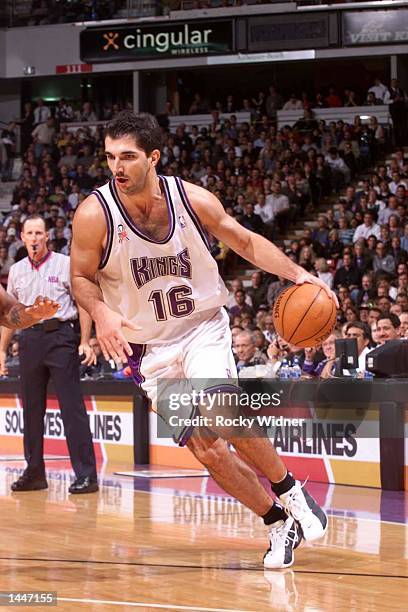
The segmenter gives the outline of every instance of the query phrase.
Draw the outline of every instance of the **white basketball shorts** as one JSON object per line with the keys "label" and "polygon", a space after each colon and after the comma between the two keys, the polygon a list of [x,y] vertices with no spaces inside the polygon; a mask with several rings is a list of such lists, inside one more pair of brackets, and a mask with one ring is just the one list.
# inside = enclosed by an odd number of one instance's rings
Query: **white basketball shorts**
{"label": "white basketball shorts", "polygon": [[[193,389],[209,392],[226,388],[237,391],[237,372],[231,346],[232,342],[228,316],[225,308],[208,311],[208,317],[173,343],[140,345],[130,343],[134,354],[128,359],[134,381],[143,389],[151,401],[153,408],[167,424],[172,413],[168,408],[168,402],[161,402],[162,395],[169,396],[170,391],[190,393]],[[187,431],[182,427],[171,426],[171,433],[174,440],[179,444],[184,445],[192,433],[193,427]],[[185,418],[190,418],[195,412],[194,406],[188,405],[181,409]]]}

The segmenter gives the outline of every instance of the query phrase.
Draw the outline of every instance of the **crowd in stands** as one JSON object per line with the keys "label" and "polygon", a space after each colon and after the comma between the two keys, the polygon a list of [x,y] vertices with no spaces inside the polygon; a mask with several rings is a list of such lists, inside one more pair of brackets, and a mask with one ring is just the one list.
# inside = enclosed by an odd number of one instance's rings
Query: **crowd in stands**
{"label": "crowd in stands", "polygon": [[[396,147],[388,154],[385,134],[376,122],[370,121],[363,125],[359,117],[350,126],[342,121],[328,123],[311,120],[306,130],[303,122],[277,130],[275,122],[267,113],[255,115],[253,121],[239,124],[232,108],[230,117],[222,121],[213,113],[213,122],[205,128],[178,126],[174,134],[163,129],[163,148],[159,174],[180,175],[183,179],[203,186],[218,197],[229,214],[245,227],[274,241],[291,259],[322,278],[337,293],[340,303],[336,331],[322,344],[322,352],[314,350],[298,351],[275,335],[271,310],[274,300],[288,282],[259,271],[254,272],[248,288],[237,278],[232,282],[228,306],[238,368],[269,361],[279,366],[284,355],[298,355],[305,375],[331,375],[334,341],[338,334],[357,338],[361,353],[371,345],[408,334],[408,162],[401,147]],[[104,151],[102,126],[83,126],[73,130],[61,125],[67,104],[61,100],[53,117],[42,101],[38,101],[33,112],[28,104],[25,111],[30,118],[30,130],[22,130],[24,151],[21,176],[14,188],[10,209],[0,226],[0,278],[5,285],[10,265],[27,254],[20,238],[21,224],[28,215],[38,212],[44,216],[50,235],[49,248],[69,255],[72,220],[78,204],[95,188],[105,183],[110,178]],[[211,237],[212,252],[224,276],[243,263],[225,245]],[[81,110],[90,115],[93,111],[92,106],[86,102]],[[110,108],[107,119],[118,111]],[[108,369],[99,365],[99,373]],[[304,121],[309,121],[306,109]]]}
{"label": "crowd in stands", "polygon": [[[80,21],[97,21],[129,17],[138,17],[167,15],[170,11],[236,7],[249,5],[275,4],[277,0],[154,0],[147,6],[142,6],[138,1],[120,0],[9,0],[8,12],[4,11],[4,19],[6,24],[10,26],[41,25],[68,23]],[[320,5],[323,0],[296,0],[298,5]],[[327,0],[325,4],[336,4],[342,2],[354,2],[358,0]],[[295,0],[285,0],[293,3]]]}

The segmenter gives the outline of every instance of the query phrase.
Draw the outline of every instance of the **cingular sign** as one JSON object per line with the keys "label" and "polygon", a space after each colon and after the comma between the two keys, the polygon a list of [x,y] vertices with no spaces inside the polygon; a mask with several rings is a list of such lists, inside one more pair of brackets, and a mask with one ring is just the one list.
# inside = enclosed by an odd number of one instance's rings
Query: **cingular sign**
{"label": "cingular sign", "polygon": [[196,29],[192,30],[187,23],[178,30],[169,32],[160,32],[156,34],[144,32],[138,27],[135,34],[129,34],[125,36],[123,42],[126,49],[144,49],[155,50],[159,53],[165,53],[170,50],[176,54],[182,49],[196,49],[200,52],[206,52],[211,42],[210,36],[214,30],[206,29],[202,30]]}
{"label": "cingular sign", "polygon": [[107,28],[89,28],[81,32],[80,41],[80,53],[82,60],[90,63],[120,61],[194,55],[225,54],[233,51],[233,22],[229,20],[218,20],[214,21],[150,25],[138,24]]}

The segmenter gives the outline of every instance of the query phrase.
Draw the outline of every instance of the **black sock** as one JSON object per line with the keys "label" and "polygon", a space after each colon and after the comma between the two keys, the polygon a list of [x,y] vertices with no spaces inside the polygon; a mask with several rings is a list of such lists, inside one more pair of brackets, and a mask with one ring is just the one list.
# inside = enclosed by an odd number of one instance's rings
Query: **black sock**
{"label": "black sock", "polygon": [[285,521],[288,517],[287,513],[284,510],[278,503],[274,502],[274,503],[268,512],[264,515],[262,517],[265,525],[270,525],[280,520]]}
{"label": "black sock", "polygon": [[283,494],[290,490],[295,484],[295,479],[294,479],[292,474],[288,472],[287,471],[285,478],[281,481],[277,483],[271,483],[272,489],[272,490],[278,497]]}

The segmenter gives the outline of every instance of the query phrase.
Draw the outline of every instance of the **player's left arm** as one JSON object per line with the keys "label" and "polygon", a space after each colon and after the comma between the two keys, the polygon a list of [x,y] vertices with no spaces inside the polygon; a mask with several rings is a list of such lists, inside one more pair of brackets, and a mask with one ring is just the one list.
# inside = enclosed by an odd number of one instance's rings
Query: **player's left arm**
{"label": "player's left arm", "polygon": [[212,194],[205,189],[189,183],[183,182],[188,197],[195,212],[206,229],[242,257],[259,268],[292,281],[296,284],[309,283],[315,284],[321,287],[338,303],[335,295],[321,279],[311,274],[288,258],[283,252],[270,241],[260,235],[250,231],[243,227],[232,217],[226,214],[221,202]]}

